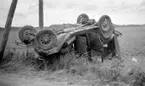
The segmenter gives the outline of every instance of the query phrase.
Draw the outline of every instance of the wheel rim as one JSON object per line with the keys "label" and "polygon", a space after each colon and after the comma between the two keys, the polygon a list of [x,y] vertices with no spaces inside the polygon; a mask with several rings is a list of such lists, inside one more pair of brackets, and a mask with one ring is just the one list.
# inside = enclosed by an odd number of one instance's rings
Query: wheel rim
{"label": "wheel rim", "polygon": [[51,38],[48,34],[44,34],[46,35],[41,36],[39,40],[39,41],[41,45],[46,46],[50,45],[51,39]]}
{"label": "wheel rim", "polygon": [[107,30],[108,32],[110,28],[109,24],[109,21],[106,19],[105,18],[103,22],[102,20],[101,26],[103,31],[107,32]]}
{"label": "wheel rim", "polygon": [[35,38],[32,36],[35,36],[30,33],[33,33],[32,30],[25,30],[23,35],[24,37],[24,38],[32,40],[30,39]]}

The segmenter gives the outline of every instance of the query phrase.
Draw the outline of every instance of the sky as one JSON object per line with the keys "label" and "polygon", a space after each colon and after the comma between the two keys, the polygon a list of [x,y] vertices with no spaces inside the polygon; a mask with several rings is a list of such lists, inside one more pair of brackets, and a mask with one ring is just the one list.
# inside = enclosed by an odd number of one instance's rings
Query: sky
{"label": "sky", "polygon": [[[101,16],[104,15],[109,15],[111,19],[114,24],[145,24],[145,0],[43,0],[44,4],[44,24],[45,26],[49,26],[53,24],[74,23],[72,24],[76,23],[77,17],[82,13],[86,13],[91,19],[95,19],[97,22]],[[38,19],[38,4],[39,0],[18,0],[17,8],[16,9],[13,20],[12,26],[22,26],[29,25],[38,26],[39,24]],[[12,0],[0,0],[0,27],[4,27],[7,17],[8,13]]]}

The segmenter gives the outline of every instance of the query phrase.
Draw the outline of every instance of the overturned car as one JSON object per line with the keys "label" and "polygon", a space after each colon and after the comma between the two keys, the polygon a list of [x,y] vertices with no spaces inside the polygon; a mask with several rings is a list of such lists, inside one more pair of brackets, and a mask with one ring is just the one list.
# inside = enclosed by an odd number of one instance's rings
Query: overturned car
{"label": "overturned car", "polygon": [[112,23],[111,19],[108,15],[104,15],[100,17],[100,18],[97,23],[94,19],[89,19],[89,17],[85,14],[80,14],[77,20],[77,25],[76,23],[74,27],[64,29],[58,32],[55,32],[51,30],[47,29],[38,30],[31,26],[25,26],[20,29],[19,33],[19,37],[22,43],[23,43],[27,46],[33,47],[36,53],[37,53],[41,56],[47,58],[49,58],[49,56],[58,53],[61,55],[72,51],[73,49],[77,55],[84,55],[82,54],[87,53],[88,57],[91,57],[91,50],[95,50],[97,52],[101,53],[102,58],[102,62],[105,56],[112,54],[112,57],[116,56],[120,57],[120,50],[118,41],[117,37],[122,34],[121,33],[115,30],[114,26]]}

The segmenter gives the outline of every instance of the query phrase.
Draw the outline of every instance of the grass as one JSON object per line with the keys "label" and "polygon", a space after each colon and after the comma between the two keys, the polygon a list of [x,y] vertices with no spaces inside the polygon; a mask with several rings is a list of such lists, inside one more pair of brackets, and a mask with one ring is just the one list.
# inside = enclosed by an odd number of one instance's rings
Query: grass
{"label": "grass", "polygon": [[[73,52],[64,56],[60,57],[60,59],[55,61],[54,62],[54,63],[48,66],[48,71],[44,70],[44,66],[43,61],[36,58],[33,52],[25,53],[22,54],[16,53],[14,51],[12,51],[16,49],[11,50],[5,56],[3,63],[0,68],[1,73],[19,73],[23,72],[30,73],[34,74],[34,73],[38,73],[43,70],[43,71],[48,73],[49,71],[51,74],[55,73],[55,76],[60,75],[60,72],[56,73],[58,71],[64,70],[62,71],[66,73],[64,74],[69,74],[73,76],[78,76],[82,77],[82,79],[87,81],[88,82],[93,85],[97,85],[101,86],[111,84],[111,86],[115,86],[116,85],[120,86],[130,84],[132,84],[132,86],[144,86],[142,85],[145,79],[145,74],[142,70],[137,67],[133,68],[124,76],[122,76],[121,71],[124,67],[123,63],[119,59],[107,60],[103,63],[97,61],[95,62],[89,62],[87,58],[87,56],[76,58]],[[38,76],[36,74],[34,75]]]}
{"label": "grass", "polygon": [[1,68],[2,71],[14,72],[27,71],[35,70],[39,70],[39,67],[40,69],[42,65],[43,65],[40,60],[36,59],[34,53],[32,52],[20,54],[21,53],[16,53],[13,51],[9,50],[5,56],[4,57],[3,62],[0,68]]}

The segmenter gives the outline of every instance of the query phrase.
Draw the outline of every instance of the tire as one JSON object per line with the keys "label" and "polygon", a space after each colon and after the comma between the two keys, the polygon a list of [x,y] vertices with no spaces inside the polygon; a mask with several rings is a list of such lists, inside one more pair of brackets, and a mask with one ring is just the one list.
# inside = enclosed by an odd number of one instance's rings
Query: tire
{"label": "tire", "polygon": [[18,36],[19,34],[19,38],[24,44],[28,45],[32,45],[34,42],[35,35],[37,31],[33,26],[28,25],[23,27],[19,30]]}
{"label": "tire", "polygon": [[46,30],[42,30],[37,33],[35,39],[36,46],[39,50],[39,48],[43,50],[47,50],[51,49],[57,45],[57,38],[53,31],[45,29]]}
{"label": "tire", "polygon": [[84,14],[80,14],[77,19],[77,23],[80,24],[84,24],[89,20],[89,16],[87,14],[83,13]]}
{"label": "tire", "polygon": [[112,23],[111,19],[108,15],[104,15],[100,17],[98,24],[100,28],[102,35],[105,39],[108,38],[110,38],[113,33],[114,29],[114,27]]}

